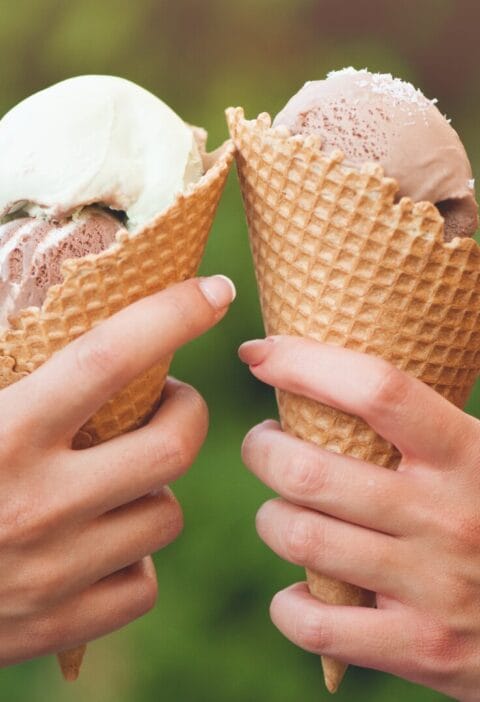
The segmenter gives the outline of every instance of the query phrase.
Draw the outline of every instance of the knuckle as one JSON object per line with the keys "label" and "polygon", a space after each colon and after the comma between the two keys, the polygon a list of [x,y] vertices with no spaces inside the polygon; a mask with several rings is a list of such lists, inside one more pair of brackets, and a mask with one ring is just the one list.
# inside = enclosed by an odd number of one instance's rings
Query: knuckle
{"label": "knuckle", "polygon": [[297,641],[305,648],[314,652],[322,652],[328,649],[329,644],[327,627],[325,625],[325,621],[317,616],[310,614],[301,618],[297,618],[296,623],[296,631],[295,636]]}
{"label": "knuckle", "polygon": [[431,515],[431,522],[435,527],[438,533],[443,535],[443,541],[447,548],[455,553],[459,553],[472,556],[478,553],[478,549],[480,545],[480,517],[469,510],[460,511],[458,510],[454,511],[448,508],[439,510],[439,513]]}
{"label": "knuckle", "polygon": [[161,469],[163,479],[166,471],[169,474],[176,474],[183,471],[188,465],[188,459],[187,450],[184,442],[178,432],[167,436],[161,433],[144,445],[145,462],[155,468]]}
{"label": "knuckle", "polygon": [[380,412],[398,404],[402,400],[405,395],[406,389],[406,383],[404,374],[398,369],[387,362],[379,359],[375,359],[376,369],[376,373],[375,378],[372,384],[372,388],[367,400],[367,408],[372,412]]}
{"label": "knuckle", "polygon": [[63,645],[68,635],[71,634],[71,621],[67,624],[57,618],[49,616],[43,616],[34,616],[29,625],[32,645],[32,653],[36,656],[44,655],[54,651],[58,651],[59,646]]}
{"label": "knuckle", "polygon": [[42,558],[42,560],[34,564],[31,564],[28,570],[28,585],[26,582],[23,588],[22,597],[26,611],[31,613],[38,614],[48,609],[54,601],[58,600],[61,596],[65,586],[64,576],[56,563],[49,563],[46,558]]}
{"label": "knuckle", "polygon": [[31,576],[32,571],[25,563],[15,575],[10,583],[2,582],[2,592],[1,617],[14,617],[18,619],[28,619],[37,614],[38,610],[36,603],[36,584]]}
{"label": "knuckle", "polygon": [[2,506],[1,520],[3,537],[20,547],[27,548],[37,545],[45,539],[57,525],[55,510],[50,510],[46,502],[40,501],[28,490],[23,493],[22,497]]}
{"label": "knuckle", "polygon": [[477,568],[474,566],[471,573],[460,575],[458,572],[454,575],[446,579],[446,586],[443,592],[448,593],[448,600],[445,606],[445,612],[449,614],[449,622],[460,629],[467,624],[468,627],[468,621],[471,612],[477,609],[476,587],[472,585],[477,581]]}
{"label": "knuckle", "polygon": [[205,439],[208,429],[208,411],[205,401],[194,389],[186,389],[190,400],[193,404],[196,417],[195,423],[188,421],[178,423],[172,431],[166,432],[159,429],[152,431],[150,440],[144,444],[143,450],[147,464],[156,467],[162,467],[177,477],[187,469],[194,461]]}
{"label": "knuckle", "polygon": [[114,347],[99,329],[96,329],[87,335],[78,339],[75,344],[75,363],[79,373],[80,377],[93,374],[103,377],[114,378],[122,375],[124,370],[124,366],[126,362],[119,348]]}
{"label": "knuckle", "polygon": [[419,644],[417,647],[417,660],[420,661],[423,672],[427,672],[437,678],[449,678],[458,671],[463,654],[463,646],[459,636],[450,629],[442,625],[434,624],[427,627],[424,634],[419,640]]}
{"label": "knuckle", "polygon": [[189,467],[193,461],[197,451],[196,452],[197,447],[193,445],[191,437],[185,435],[183,430],[169,439],[169,458],[168,465],[172,467],[175,471],[181,473]]}
{"label": "knuckle", "polygon": [[372,571],[378,574],[378,578],[383,578],[385,581],[385,574],[397,573],[399,560],[404,565],[404,568],[402,572],[408,572],[410,567],[409,560],[404,554],[401,549],[396,549],[390,541],[381,545],[377,545],[374,562],[372,564]]}
{"label": "knuckle", "polygon": [[290,463],[287,467],[284,478],[287,490],[291,493],[303,498],[310,498],[315,495],[324,491],[327,483],[327,474],[326,467],[318,460],[314,459],[309,451],[308,453],[298,455],[294,462]]}
{"label": "knuckle", "polygon": [[302,516],[298,516],[292,520],[290,528],[286,531],[286,541],[285,546],[288,559],[294,563],[303,566],[311,562],[315,551],[318,547],[318,543],[315,543],[309,519]]}
{"label": "knuckle", "polygon": [[[191,294],[185,295],[179,295],[178,292],[171,291],[169,297],[169,303],[174,321],[183,333],[188,337],[196,336],[200,329],[200,322],[197,305],[192,304]],[[190,293],[190,289],[194,290],[190,283],[188,292]]]}
{"label": "knuckle", "polygon": [[477,516],[470,517],[472,516],[458,514],[456,517],[452,525],[453,536],[458,548],[463,552],[470,554],[477,554],[480,543],[480,518]]}

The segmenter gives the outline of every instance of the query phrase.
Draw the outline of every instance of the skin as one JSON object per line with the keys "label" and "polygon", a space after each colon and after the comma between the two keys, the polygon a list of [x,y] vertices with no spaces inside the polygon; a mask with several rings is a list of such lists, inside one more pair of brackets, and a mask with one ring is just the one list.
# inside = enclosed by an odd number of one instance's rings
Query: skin
{"label": "skin", "polygon": [[243,444],[243,461],[257,477],[281,496],[262,505],[257,516],[257,532],[270,548],[285,560],[377,592],[378,609],[328,606],[313,598],[303,582],[279,592],[270,604],[273,623],[295,644],[316,654],[324,654],[349,663],[385,671],[429,687],[465,702],[477,700],[480,687],[480,519],[478,507],[480,496],[480,422],[453,406],[431,389],[378,358],[300,338],[281,336],[245,343],[240,349],[240,356],[259,380],[361,417],[382,436],[398,446],[403,458],[396,472],[328,451],[283,433],[277,422],[267,421],[251,429]]}
{"label": "skin", "polygon": [[192,463],[207,433],[208,415],[204,401],[193,388],[169,378],[161,406],[147,426],[92,448],[80,451],[71,450],[72,438],[85,421],[119,389],[161,359],[212,327],[223,317],[234,297],[234,286],[221,276],[187,281],[131,305],[70,344],[28,377],[0,392],[0,631],[0,666],[10,665],[29,658],[77,646],[120,627],[150,610],[158,597],[156,575],[149,555],[175,539],[182,530],[182,510],[166,484],[181,476]]}

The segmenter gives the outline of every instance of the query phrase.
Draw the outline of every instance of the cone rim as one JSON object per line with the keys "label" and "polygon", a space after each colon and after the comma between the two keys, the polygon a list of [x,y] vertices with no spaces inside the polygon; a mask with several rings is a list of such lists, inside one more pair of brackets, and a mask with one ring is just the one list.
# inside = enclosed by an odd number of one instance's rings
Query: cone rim
{"label": "cone rim", "polygon": [[158,228],[164,220],[173,215],[175,211],[184,203],[202,196],[203,192],[207,190],[213,182],[223,177],[230,167],[236,151],[232,139],[225,140],[218,148],[211,152],[207,152],[201,145],[206,143],[207,135],[206,131],[198,127],[190,127],[202,133],[201,141],[199,145],[203,162],[207,165],[207,170],[198,181],[190,185],[183,191],[176,195],[174,200],[170,205],[159,212],[147,222],[132,232],[123,227],[116,233],[114,242],[100,253],[67,259],[61,264],[62,282],[49,286],[41,306],[28,306],[9,316],[7,324],[0,328],[0,355],[5,355],[5,349],[2,354],[2,349],[8,342],[8,337],[22,327],[22,318],[30,316],[33,312],[39,322],[47,318],[50,305],[60,294],[71,278],[81,273],[82,267],[108,260],[113,255],[117,255],[121,250],[122,245],[147,232]]}
{"label": "cone rim", "polygon": [[395,178],[385,176],[383,167],[377,163],[367,161],[359,168],[349,164],[345,163],[345,155],[341,150],[335,149],[327,154],[321,149],[322,141],[320,135],[316,134],[305,135],[292,133],[286,126],[272,126],[272,118],[268,112],[259,113],[257,117],[252,119],[246,119],[243,107],[237,107],[228,107],[225,112],[230,135],[235,145],[237,152],[240,150],[238,146],[237,131],[240,124],[261,138],[268,137],[272,143],[277,141],[293,147],[299,145],[309,153],[309,161],[331,165],[337,164],[346,174],[372,176],[378,179],[378,188],[386,199],[386,204],[399,214],[408,214],[426,217],[438,225],[434,233],[428,233],[421,227],[415,232],[410,232],[410,236],[421,239],[432,239],[446,249],[455,249],[468,251],[480,254],[480,246],[472,236],[456,237],[449,241],[444,240],[444,219],[435,205],[428,201],[416,201],[408,197],[403,197],[397,202],[393,201],[399,187]]}

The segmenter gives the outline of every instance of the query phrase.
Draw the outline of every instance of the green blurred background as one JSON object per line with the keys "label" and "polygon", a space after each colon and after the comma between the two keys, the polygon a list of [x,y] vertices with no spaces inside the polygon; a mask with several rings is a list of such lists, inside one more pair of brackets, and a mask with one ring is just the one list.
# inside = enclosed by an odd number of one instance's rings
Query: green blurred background
{"label": "green blurred background", "polygon": [[[174,373],[199,387],[211,409],[211,432],[194,469],[175,486],[184,507],[186,528],[180,540],[156,556],[161,592],[156,610],[124,630],[90,645],[80,680],[72,686],[63,683],[52,657],[0,671],[0,699],[10,702],[241,702],[261,700],[280,702],[327,699],[318,659],[293,647],[269,623],[268,604],[275,591],[303,577],[301,570],[281,562],[255,537],[254,514],[269,493],[242,466],[239,453],[242,436],[253,423],[276,414],[272,391],[251,379],[235,354],[240,341],[263,334],[236,175],[232,172],[214,226],[201,271],[229,274],[237,284],[238,298],[226,320],[216,329],[180,352],[174,363]],[[81,73],[111,73],[129,77],[160,96],[188,121],[207,128],[212,148],[227,137],[223,111],[229,105],[243,105],[251,117],[264,110],[275,113],[306,80],[323,77],[328,70],[348,65],[396,74],[415,83],[449,115],[470,153],[475,173],[480,169],[480,91],[478,87],[480,4],[475,0],[242,0],[238,3],[218,0],[2,0],[0,28],[0,106],[2,113],[28,94],[64,78]],[[338,701],[390,702],[443,700],[441,695],[379,673],[351,669],[338,695]],[[470,402],[470,411],[480,415],[480,396]]]}

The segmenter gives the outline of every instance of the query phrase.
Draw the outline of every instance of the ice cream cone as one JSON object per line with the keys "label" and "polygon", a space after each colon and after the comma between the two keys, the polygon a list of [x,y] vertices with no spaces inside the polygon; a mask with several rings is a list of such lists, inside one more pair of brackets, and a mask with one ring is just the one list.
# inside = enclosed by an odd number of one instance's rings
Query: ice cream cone
{"label": "ice cream cone", "polygon": [[[229,141],[212,154],[203,153],[206,174],[185,193],[177,196],[175,203],[135,233],[120,231],[115,244],[102,253],[69,260],[63,264],[63,283],[51,287],[41,308],[26,308],[10,321],[10,327],[0,337],[0,388],[16,382],[47,360],[53,353],[109,316],[137,300],[195,275],[200,264],[207,239],[233,157],[233,145]],[[139,426],[147,421],[158,405],[171,359],[166,358],[134,381],[102,407],[85,425],[74,440],[74,447],[80,449],[100,443]],[[73,650],[60,653],[58,657],[65,680],[76,680],[85,650],[83,646]],[[198,142],[204,147],[206,136],[203,130],[195,129]]]}
{"label": "ice cream cone", "polygon": [[[227,109],[227,120],[237,152],[237,165],[244,202],[266,333],[297,335],[379,356],[419,379],[462,408],[480,370],[480,249],[471,238],[443,241],[443,219],[431,203],[414,203],[406,198],[395,204],[396,183],[372,163],[357,169],[345,165],[342,152],[323,153],[319,136],[291,136],[284,126],[272,130],[270,116],[264,113],[251,122],[244,119],[243,109]],[[391,468],[398,466],[399,455],[395,448],[373,432],[362,420],[316,402],[284,392],[276,393],[282,426],[287,432],[328,449]],[[314,573],[307,573],[310,592],[326,603],[353,605],[372,603],[372,594]],[[334,692],[340,682],[346,666],[327,658],[323,660],[327,688]]]}

